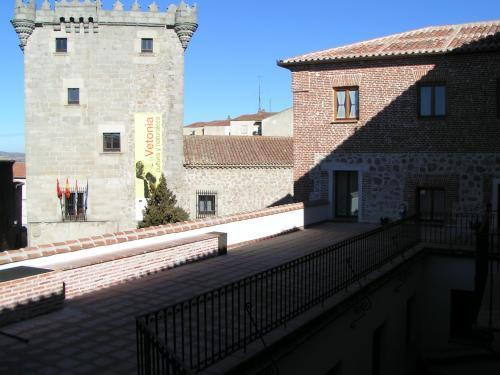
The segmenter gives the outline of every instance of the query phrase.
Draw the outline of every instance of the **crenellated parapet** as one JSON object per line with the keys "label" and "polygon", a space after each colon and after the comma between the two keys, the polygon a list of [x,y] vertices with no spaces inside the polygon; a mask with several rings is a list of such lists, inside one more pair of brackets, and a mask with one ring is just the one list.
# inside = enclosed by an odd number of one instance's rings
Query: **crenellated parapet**
{"label": "crenellated parapet", "polygon": [[192,37],[198,26],[197,21],[197,6],[189,6],[182,0],[178,6],[170,5],[164,10],[154,1],[146,7],[142,7],[139,0],[135,0],[128,11],[120,0],[116,0],[110,10],[103,9],[101,0],[62,0],[58,1],[44,0],[39,9],[36,9],[35,0],[30,0],[26,2],[22,0],[15,0],[14,18],[11,22],[20,39],[20,46],[23,51],[29,38],[36,26],[51,26],[57,31],[64,30],[68,33],[74,32],[79,33],[99,33],[99,25],[109,25],[163,27],[174,28],[184,49],[186,49]]}

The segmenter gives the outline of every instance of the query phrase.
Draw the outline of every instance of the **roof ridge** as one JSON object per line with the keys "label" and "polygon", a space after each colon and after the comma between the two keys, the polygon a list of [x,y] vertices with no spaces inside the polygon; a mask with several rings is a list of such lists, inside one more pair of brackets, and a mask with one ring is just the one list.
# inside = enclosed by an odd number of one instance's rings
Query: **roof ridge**
{"label": "roof ridge", "polygon": [[[480,42],[481,39],[493,35],[491,30],[479,30],[474,33],[465,30],[467,28],[484,26],[490,28],[500,27],[500,19],[493,20],[470,22],[459,24],[453,24],[429,26],[419,28],[411,30],[351,43],[327,49],[307,53],[279,61],[278,64],[282,66],[298,62],[321,61],[332,59],[346,59],[360,57],[391,56],[433,53],[444,53],[449,52],[454,41],[459,37],[463,40],[463,44],[474,42]],[[462,30],[464,30],[464,35],[460,35]],[[415,36],[415,38],[408,38],[408,36]],[[453,46],[453,49],[461,47]],[[399,41],[400,45],[394,44]],[[420,38],[419,39],[419,34],[423,34]],[[365,51],[362,47],[366,47]]]}

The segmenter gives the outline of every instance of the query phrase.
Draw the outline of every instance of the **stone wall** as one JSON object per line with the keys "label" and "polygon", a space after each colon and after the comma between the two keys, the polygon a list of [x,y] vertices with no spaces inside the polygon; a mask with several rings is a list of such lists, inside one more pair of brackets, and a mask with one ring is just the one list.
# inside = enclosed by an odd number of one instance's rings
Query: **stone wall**
{"label": "stone wall", "polygon": [[293,192],[293,168],[247,167],[240,168],[236,167],[218,168],[202,167],[200,168],[186,168],[186,183],[187,199],[183,205],[189,209],[191,219],[196,219],[197,191],[211,191],[217,193],[217,216],[228,215],[262,209],[276,204],[290,203]]}
{"label": "stone wall", "polygon": [[[167,13],[113,10],[109,11],[100,10],[92,3],[84,3],[81,7],[59,6],[55,12],[46,7],[36,11],[37,26],[24,41],[26,129],[27,193],[28,229],[31,244],[49,242],[55,237],[65,237],[65,224],[57,225],[61,220],[61,209],[55,191],[57,178],[64,184],[68,177],[72,186],[78,181],[81,187],[88,181],[89,191],[87,217],[90,222],[110,223],[115,231],[133,228],[137,225],[135,219],[134,114],[144,112],[163,114],[163,169],[172,189],[180,195],[183,184],[182,148],[184,49],[187,45],[182,30],[178,30],[177,21],[190,11],[185,4],[178,8],[170,7]],[[121,152],[103,153],[103,132],[121,133]],[[67,88],[80,88],[80,105],[67,105]],[[141,54],[141,38],[154,38],[154,53]],[[55,52],[55,41],[58,37],[68,39],[68,53]],[[99,25],[87,16],[77,23],[80,13],[88,10],[103,16]],[[20,5],[16,10],[15,19],[25,16],[26,6]],[[67,19],[60,23],[58,16],[61,11]],[[189,17],[195,19],[194,11]]]}
{"label": "stone wall", "polygon": [[358,171],[361,197],[361,221],[376,222],[382,217],[398,218],[401,204],[405,204],[409,213],[416,212],[417,188],[422,187],[439,187],[445,189],[446,208],[447,212],[479,212],[484,209],[487,203],[497,201],[493,180],[500,178],[500,155],[495,153],[378,153],[353,154],[349,153],[336,153],[329,155],[316,154],[316,166],[310,173],[313,183],[311,198],[327,197],[333,199],[331,183],[335,170],[349,170]]}

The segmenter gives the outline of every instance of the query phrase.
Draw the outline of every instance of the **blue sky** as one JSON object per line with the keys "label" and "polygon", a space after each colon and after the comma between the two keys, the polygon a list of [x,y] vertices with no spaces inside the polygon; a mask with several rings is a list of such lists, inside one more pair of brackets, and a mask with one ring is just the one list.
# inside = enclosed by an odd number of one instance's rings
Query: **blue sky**
{"label": "blue sky", "polygon": [[[270,110],[270,100],[274,112],[291,106],[290,72],[276,66],[278,59],[316,50],[324,49],[366,39],[431,25],[459,23],[495,19],[500,19],[500,2],[496,0],[398,0],[360,0],[356,1],[322,0],[311,1],[283,0],[197,0],[200,26],[186,53],[185,103],[185,125],[197,121],[214,120],[256,111],[258,107],[258,76],[261,76],[263,104],[266,110]],[[9,21],[12,15],[14,0],[2,0],[0,7],[0,41],[2,46],[0,78],[0,151],[24,151],[23,61],[17,37]],[[169,3],[181,1],[155,0],[163,11]],[[110,8],[114,0],[103,0],[104,8]],[[152,0],[139,1],[144,9]],[[128,9],[133,0],[122,0]]]}

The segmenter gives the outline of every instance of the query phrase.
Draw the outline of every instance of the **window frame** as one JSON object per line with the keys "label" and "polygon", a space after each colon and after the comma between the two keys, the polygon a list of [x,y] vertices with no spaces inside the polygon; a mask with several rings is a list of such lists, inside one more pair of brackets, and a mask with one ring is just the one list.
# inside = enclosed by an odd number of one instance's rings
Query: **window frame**
{"label": "window frame", "polygon": [[[122,151],[121,148],[121,133],[119,132],[104,132],[103,134],[102,132],[103,146],[103,153],[118,153]],[[115,138],[111,138],[112,147],[110,148],[109,149],[106,145],[106,137],[109,136],[113,137],[117,136],[118,138],[118,148],[114,147],[114,142]]]}
{"label": "window frame", "polygon": [[[196,195],[196,214],[197,219],[205,218],[210,217],[216,217],[217,215],[217,193],[212,191],[198,191]],[[200,210],[200,202],[202,198],[206,198],[208,197],[212,197],[211,202],[212,200],[213,208],[211,211],[206,210],[206,202],[208,202],[208,198],[204,200],[205,204],[205,210]]]}
{"label": "window frame", "polygon": [[[438,81],[434,82],[420,82],[417,86],[417,115],[419,119],[441,119],[446,118],[448,111],[448,92],[446,82]],[[431,115],[421,115],[421,105],[422,101],[421,96],[421,89],[424,87],[431,87]],[[444,87],[445,91],[444,115],[435,115],[436,109],[436,104],[435,95],[436,87]]]}
{"label": "window frame", "polygon": [[[150,54],[154,53],[154,38],[141,38],[141,53],[144,54]],[[151,41],[151,49],[145,49],[144,46],[144,42],[146,41]]]}
{"label": "window frame", "polygon": [[[67,104],[70,105],[80,105],[80,88],[68,88],[67,91]],[[76,101],[71,99],[71,95],[70,92],[75,89],[78,94],[78,100]]]}
{"label": "window frame", "polygon": [[[333,98],[333,121],[338,122],[351,123],[358,122],[360,118],[360,93],[359,86],[344,86],[340,87],[334,87],[333,90],[334,91]],[[344,118],[338,118],[337,113],[337,95],[339,91],[346,91],[346,103],[345,105],[346,109],[346,113]],[[349,96],[350,91],[358,91],[357,116],[355,117],[349,117],[351,108],[350,95]]]}
{"label": "window frame", "polygon": [[[58,53],[67,53],[68,51],[68,38],[56,38],[55,41],[55,52]],[[65,41],[65,46],[64,50],[59,49],[58,41]]]}
{"label": "window frame", "polygon": [[[420,220],[432,222],[444,222],[444,217],[446,213],[447,207],[447,193],[445,188],[441,186],[432,186],[428,187],[424,186],[418,186],[417,189],[417,213]],[[431,208],[430,212],[422,212],[421,209],[420,195],[422,190],[426,190],[431,192]],[[443,192],[444,200],[445,212],[435,212],[434,208],[435,206],[435,198],[434,194],[436,191]],[[423,213],[431,216],[429,217],[423,217]]]}
{"label": "window frame", "polygon": [[[64,206],[64,211],[63,221],[87,221],[85,205],[85,193],[81,190],[76,191],[75,189],[70,189],[70,198],[68,199],[65,194],[63,194]],[[77,196],[78,200],[75,205],[75,198]]]}

